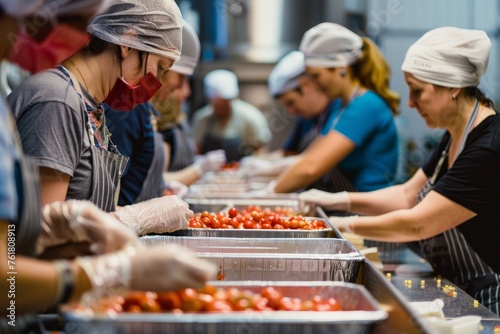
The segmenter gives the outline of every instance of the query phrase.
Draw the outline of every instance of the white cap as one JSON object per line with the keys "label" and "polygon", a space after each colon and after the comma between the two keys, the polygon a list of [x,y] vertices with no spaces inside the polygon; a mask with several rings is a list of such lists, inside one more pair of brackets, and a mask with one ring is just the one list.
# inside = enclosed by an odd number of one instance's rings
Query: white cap
{"label": "white cap", "polygon": [[337,67],[348,66],[354,63],[361,58],[363,42],[362,38],[350,30],[336,23],[325,22],[317,25],[305,32],[300,44],[300,50],[304,53],[306,66],[317,67]]}
{"label": "white cap", "polygon": [[491,42],[486,33],[481,30],[475,30],[450,27],[442,27],[430,31],[425,34],[412,45],[407,52],[401,68],[405,72],[410,73],[420,80],[440,86],[458,88],[476,86],[479,84],[481,76],[486,70],[488,64],[491,46]]}
{"label": "white cap", "polygon": [[164,57],[172,59],[175,61],[179,59],[180,53],[182,46],[182,17],[179,8],[174,0],[109,0],[109,6],[105,11],[98,15],[94,16],[87,29],[89,33],[105,41],[118,45],[127,46],[140,51],[149,52]]}
{"label": "white cap", "polygon": [[204,80],[204,84],[205,94],[207,98],[212,99],[218,97],[225,99],[231,99],[235,98],[239,95],[238,80],[236,75],[232,72],[227,70],[222,69],[218,69],[212,71],[205,75]]}
{"label": "white cap", "polygon": [[299,87],[300,83],[299,78],[305,74],[304,54],[299,51],[292,51],[281,59],[272,70],[269,76],[268,81],[269,92],[273,96],[277,96]]}
{"label": "white cap", "polygon": [[184,20],[183,22],[182,37],[182,47],[181,52],[180,59],[176,61],[170,69],[171,71],[182,74],[187,75],[192,75],[198,63],[200,55],[200,42],[198,37],[193,27],[189,23]]}

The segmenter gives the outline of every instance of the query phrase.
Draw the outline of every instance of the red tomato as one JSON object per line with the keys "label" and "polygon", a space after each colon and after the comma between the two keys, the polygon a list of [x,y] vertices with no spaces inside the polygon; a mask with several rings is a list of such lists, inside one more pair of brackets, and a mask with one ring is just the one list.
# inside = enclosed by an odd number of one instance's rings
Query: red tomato
{"label": "red tomato", "polygon": [[235,208],[233,207],[229,209],[228,213],[229,217],[233,218],[237,216],[238,214],[238,210]]}

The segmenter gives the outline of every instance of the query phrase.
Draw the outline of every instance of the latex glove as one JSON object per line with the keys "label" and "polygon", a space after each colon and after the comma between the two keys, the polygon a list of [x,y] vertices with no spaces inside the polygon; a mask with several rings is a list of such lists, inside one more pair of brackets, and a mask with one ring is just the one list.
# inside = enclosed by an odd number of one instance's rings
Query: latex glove
{"label": "latex glove", "polygon": [[123,207],[118,211],[113,213],[117,218],[135,231],[140,235],[151,233],[160,233],[171,232],[182,229],[187,229],[189,224],[189,219],[193,217],[194,213],[189,209],[189,205],[177,196],[174,195],[170,196],[166,196]]}
{"label": "latex glove", "polygon": [[210,151],[203,155],[197,158],[193,165],[196,169],[198,175],[201,176],[206,172],[213,171],[219,171],[221,168],[227,161],[226,155],[224,150],[213,150],[215,151]]}
{"label": "latex glove", "polygon": [[80,201],[73,200],[64,202],[55,202],[45,206],[43,209],[41,228],[41,232],[37,240],[36,252],[39,256],[50,248],[58,247],[62,245],[69,244],[85,243],[88,244],[88,251],[80,248],[78,252],[98,254],[115,251],[122,248],[125,244],[138,242],[138,238],[134,231],[125,226],[110,214],[103,211],[89,201]]}
{"label": "latex glove", "polygon": [[210,262],[196,257],[194,253],[185,247],[174,245],[164,245],[147,247],[142,245],[127,246],[122,250],[114,253],[92,257],[77,258],[76,263],[85,271],[94,288],[82,296],[82,304],[89,305],[99,299],[123,293],[129,290],[138,291],[173,291],[185,288],[197,288],[202,286],[206,281],[214,279],[217,272],[217,266]]}
{"label": "latex glove", "polygon": [[166,183],[166,189],[171,192],[171,195],[175,195],[181,198],[182,198],[187,194],[189,190],[187,186],[180,182],[176,180],[171,180]]}
{"label": "latex glove", "polygon": [[352,216],[341,216],[343,217],[335,216],[330,216],[328,219],[330,224],[338,229],[340,232],[355,233],[354,228],[354,223],[358,218],[360,216],[354,215]]}
{"label": "latex glove", "polygon": [[310,190],[306,191],[299,194],[299,199],[302,206],[309,205],[318,205],[326,210],[349,211],[351,208],[351,202],[349,197],[348,192],[344,191],[343,192],[331,193],[315,189]]}
{"label": "latex glove", "polygon": [[291,157],[286,157],[275,160],[270,160],[262,159],[254,157],[247,157],[243,158],[240,164],[241,165],[240,169],[243,169],[247,175],[252,176],[274,175],[278,175],[282,172],[288,167],[296,162],[300,158],[297,156],[289,156]]}

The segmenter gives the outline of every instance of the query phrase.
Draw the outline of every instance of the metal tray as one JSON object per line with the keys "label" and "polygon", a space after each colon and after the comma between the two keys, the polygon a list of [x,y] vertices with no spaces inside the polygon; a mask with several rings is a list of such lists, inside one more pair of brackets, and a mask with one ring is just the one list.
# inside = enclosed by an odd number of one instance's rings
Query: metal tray
{"label": "metal tray", "polygon": [[326,239],[310,238],[220,238],[157,236],[145,236],[140,238],[145,245],[172,244],[178,244],[192,249],[199,257],[204,258],[216,264],[219,270],[218,279],[234,281],[259,280],[264,281],[334,281],[355,282],[360,268],[366,258],[346,240],[331,238]]}
{"label": "metal tray", "polygon": [[214,199],[192,198],[186,198],[184,199],[189,205],[190,209],[197,213],[205,211],[214,212],[227,211],[229,208],[234,207],[239,210],[246,209],[247,205],[261,206],[262,209],[267,208],[273,209],[276,207],[285,207],[290,208],[299,213],[305,215],[317,214],[314,212],[308,212],[304,214],[304,210],[301,206],[298,198],[286,198],[264,199],[260,198],[254,199],[234,198],[228,199]]}
{"label": "metal tray", "polygon": [[174,333],[178,334],[235,333],[248,333],[261,334],[265,333],[282,334],[292,334],[313,333],[317,334],[348,333],[360,334],[368,333],[373,325],[387,318],[387,314],[363,286],[341,282],[211,282],[210,284],[227,288],[232,287],[251,290],[257,292],[267,285],[276,287],[287,296],[294,297],[308,298],[313,295],[318,295],[324,298],[336,298],[343,307],[344,311],[322,312],[279,311],[269,312],[242,312],[220,313],[174,314],[169,313],[155,314],[131,314],[123,313],[113,317],[102,315],[87,316],[76,312],[64,314],[66,321],[65,333],[97,333],[101,334],[130,333]]}

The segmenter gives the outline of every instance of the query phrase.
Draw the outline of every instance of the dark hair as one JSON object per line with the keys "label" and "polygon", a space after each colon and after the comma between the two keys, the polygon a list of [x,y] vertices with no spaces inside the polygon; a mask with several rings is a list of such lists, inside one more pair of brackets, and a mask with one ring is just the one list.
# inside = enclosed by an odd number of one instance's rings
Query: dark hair
{"label": "dark hair", "polygon": [[482,104],[486,105],[487,107],[494,108],[494,104],[491,99],[490,99],[486,96],[484,92],[482,92],[477,86],[473,86],[471,87],[467,87],[463,89],[464,93],[466,97],[472,97],[477,98],[478,101]]}
{"label": "dark hair", "polygon": [[286,92],[280,93],[274,95],[273,98],[278,99],[285,95],[287,93],[293,91],[295,91],[302,95],[303,94],[301,86],[299,84],[299,86],[291,90]]}
{"label": "dark hair", "polygon": [[[91,38],[87,45],[81,50],[82,54],[87,55],[97,55],[101,54],[106,51],[115,49],[116,51],[117,59],[121,59],[120,46],[103,40],[91,34]],[[139,66],[138,70],[142,69],[145,64],[144,63],[147,52],[138,50],[139,62]]]}

